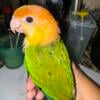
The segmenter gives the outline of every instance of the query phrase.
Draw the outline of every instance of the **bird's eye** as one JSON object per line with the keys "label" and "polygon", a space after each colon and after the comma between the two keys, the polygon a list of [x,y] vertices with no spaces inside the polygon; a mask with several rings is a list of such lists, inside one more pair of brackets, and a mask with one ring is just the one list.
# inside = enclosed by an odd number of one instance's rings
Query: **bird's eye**
{"label": "bird's eye", "polygon": [[32,23],[33,22],[33,18],[30,16],[25,18],[27,19],[25,20],[29,23]]}

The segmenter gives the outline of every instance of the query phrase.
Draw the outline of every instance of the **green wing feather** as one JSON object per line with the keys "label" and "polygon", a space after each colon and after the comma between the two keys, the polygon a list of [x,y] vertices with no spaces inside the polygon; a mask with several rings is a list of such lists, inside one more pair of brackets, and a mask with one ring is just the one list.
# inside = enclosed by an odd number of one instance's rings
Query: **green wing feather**
{"label": "green wing feather", "polygon": [[72,72],[71,67],[71,62],[67,51],[65,46],[62,41],[59,40],[61,39],[57,39],[55,42],[46,46],[41,46],[43,47],[37,46],[29,46],[29,47],[25,49],[25,62],[27,62],[27,69],[32,78],[33,82],[39,87],[49,96],[55,100],[72,100],[74,93],[75,92],[73,92],[75,88],[74,87],[74,81]]}

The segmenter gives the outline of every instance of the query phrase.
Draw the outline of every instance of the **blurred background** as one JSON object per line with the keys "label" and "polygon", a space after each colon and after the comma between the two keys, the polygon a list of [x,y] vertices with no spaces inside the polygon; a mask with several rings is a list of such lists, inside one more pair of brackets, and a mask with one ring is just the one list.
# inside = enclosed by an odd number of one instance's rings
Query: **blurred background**
{"label": "blurred background", "polygon": [[[9,25],[12,15],[15,9],[23,5],[31,4],[35,4],[40,5],[46,8],[53,14],[55,18],[58,22],[59,26],[61,29],[61,36],[63,40],[68,48],[68,49],[71,59],[79,63],[82,70],[86,72],[86,74],[93,78],[96,82],[100,84],[100,33],[100,0],[0,0],[0,100],[25,100],[25,84],[27,75],[23,65],[24,59],[24,55],[22,47],[22,44],[24,36],[21,34],[16,34],[16,37],[11,31]],[[15,91],[13,92],[9,92],[11,89]],[[10,95],[13,94],[14,96]],[[3,95],[7,94],[6,95],[6,96]]]}

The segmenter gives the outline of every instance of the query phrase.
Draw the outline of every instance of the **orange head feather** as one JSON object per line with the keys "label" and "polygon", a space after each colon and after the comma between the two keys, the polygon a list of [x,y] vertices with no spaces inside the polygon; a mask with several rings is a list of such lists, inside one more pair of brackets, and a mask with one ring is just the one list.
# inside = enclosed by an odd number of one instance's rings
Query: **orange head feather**
{"label": "orange head feather", "polygon": [[46,9],[42,7],[35,5],[25,5],[21,7],[20,7],[17,9],[15,11],[12,18],[10,25],[12,30],[20,32],[24,32],[25,36],[26,35],[24,43],[25,43],[25,46],[34,45],[46,45],[54,41],[59,36],[60,30],[56,21],[49,11]]}

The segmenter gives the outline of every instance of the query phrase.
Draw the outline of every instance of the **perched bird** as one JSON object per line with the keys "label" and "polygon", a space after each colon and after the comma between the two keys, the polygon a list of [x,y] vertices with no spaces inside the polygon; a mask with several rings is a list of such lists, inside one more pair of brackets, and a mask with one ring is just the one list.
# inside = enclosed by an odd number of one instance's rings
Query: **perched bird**
{"label": "perched bird", "polygon": [[10,26],[13,32],[20,32],[25,34],[24,45],[25,58],[25,62],[26,68],[28,72],[32,78],[32,80],[36,86],[42,89],[42,91],[52,99],[57,100],[72,100],[75,94],[74,78],[73,75],[71,67],[71,61],[68,54],[67,50],[63,42],[60,37],[59,32],[60,34],[60,30],[56,21],[49,11],[46,9],[37,5],[24,5],[15,10],[10,23]]}

